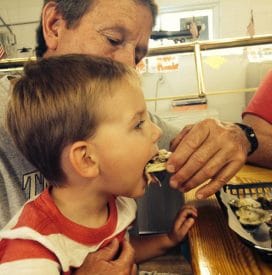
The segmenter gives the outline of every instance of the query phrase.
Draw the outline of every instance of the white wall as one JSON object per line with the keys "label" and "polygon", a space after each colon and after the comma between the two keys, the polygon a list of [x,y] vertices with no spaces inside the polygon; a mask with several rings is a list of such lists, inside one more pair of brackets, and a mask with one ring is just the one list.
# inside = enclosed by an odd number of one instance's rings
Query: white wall
{"label": "white wall", "polygon": [[[203,54],[203,66],[204,80],[207,93],[215,93],[228,90],[242,89],[247,86],[247,71],[248,61],[246,57],[238,51],[239,53],[225,54],[220,50],[207,55]],[[193,55],[179,55],[180,69],[176,72],[161,73],[159,74],[146,73],[142,75],[144,92],[146,98],[165,97],[170,96],[197,95],[198,91]],[[208,96],[208,107],[207,114],[203,111],[200,112],[204,118],[211,113],[216,117],[222,120],[237,122],[240,121],[240,116],[245,107],[245,96],[243,92],[242,94],[225,94]],[[148,106],[150,110],[164,116],[170,112],[171,100],[157,101],[157,105],[153,102],[148,102]],[[183,111],[179,113],[183,117],[187,115],[191,117],[191,113]],[[220,60],[221,64],[216,66],[216,60]],[[198,121],[202,118],[198,116]]]}
{"label": "white wall", "polygon": [[[174,11],[187,11],[191,10],[211,8],[214,13],[214,39],[246,36],[246,26],[248,25],[250,16],[250,10],[254,9],[254,14],[256,34],[272,34],[272,0],[177,0],[157,0],[161,12]],[[205,82],[208,90],[224,90],[228,88],[241,88],[246,87],[246,65],[245,60],[239,61],[239,57],[229,56],[224,64],[218,69],[213,69],[204,62],[204,68]],[[163,75],[163,81],[158,83],[158,96],[176,95],[187,92],[195,93],[197,89],[193,60],[192,56],[185,56],[182,57],[181,71]],[[39,21],[40,12],[43,0],[0,0],[0,16],[9,24],[26,22]],[[245,105],[244,95],[231,94],[222,96],[208,96],[209,106],[212,110],[216,109],[220,118],[224,120],[237,121],[240,119],[240,114]],[[38,24],[34,23],[32,24],[20,25],[11,27],[17,38],[17,48],[28,47],[35,49],[35,31]],[[154,97],[155,89],[160,75],[152,75],[146,74],[143,81],[146,97]],[[158,102],[157,108],[159,112],[167,112],[170,102]],[[154,110],[154,103],[148,103],[149,108]],[[0,26],[0,31],[7,30]]]}
{"label": "white wall", "polygon": [[180,9],[182,11],[188,10],[197,9],[213,8],[215,12],[215,22],[217,22],[218,28],[217,38],[229,38],[241,36],[246,36],[246,26],[248,25],[250,17],[250,10],[253,9],[254,13],[255,24],[256,34],[271,34],[272,32],[271,28],[272,24],[272,1],[270,0],[198,0],[174,0],[170,1],[166,0],[160,0],[156,1],[160,4],[160,9],[162,12]]}
{"label": "white wall", "polygon": [[[0,0],[0,15],[7,24],[27,23],[27,24],[11,26],[12,31],[16,34],[17,44],[16,46],[18,50],[23,47],[30,48],[34,49],[35,45],[36,45],[35,34],[39,19],[43,0]],[[5,27],[0,27],[0,32],[8,31]],[[36,22],[34,23],[28,24],[28,22]],[[3,25],[0,21],[0,26]]]}
{"label": "white wall", "polygon": [[271,28],[272,24],[272,0],[238,0],[240,1],[232,0],[221,0],[220,3],[219,16],[220,20],[219,24],[220,28],[219,36],[220,38],[227,37],[233,37],[242,36],[246,35],[246,26],[248,25],[250,16],[250,10],[253,9],[254,18],[255,24],[255,28],[256,34],[271,34],[272,32]]}
{"label": "white wall", "polygon": [[[164,0],[159,0],[161,12],[185,11],[209,8],[213,10],[215,26],[214,27],[214,39],[241,37],[247,35],[246,31],[250,18],[250,12],[253,8],[256,35],[267,34],[272,34],[272,0],[261,0],[257,1],[249,0],[201,0],[185,0],[181,1],[177,0],[168,1]],[[238,54],[221,55],[220,51],[213,51],[213,58],[224,59],[223,63],[215,69],[206,62],[209,56],[203,56],[203,67],[206,89],[211,92],[234,89],[240,89],[248,87],[248,74],[254,75],[253,68],[248,73],[248,67],[249,61],[244,53]],[[193,59],[182,57],[182,69],[176,73],[167,73],[163,76],[164,82],[159,82],[158,96],[183,94],[187,91],[196,91],[195,74],[194,65],[190,63]],[[241,120],[241,114],[246,106],[245,93],[239,94],[227,94],[208,96],[208,102],[209,110],[218,115],[221,120],[237,122]],[[151,86],[156,87],[156,80],[160,75],[156,77],[144,74],[144,84],[148,81],[148,85],[144,85],[144,90],[147,97],[152,97],[152,92],[155,89],[150,89]],[[157,110],[160,114],[166,112],[170,104],[170,101],[157,103]],[[256,68],[256,72],[255,83],[256,87],[261,78]],[[154,111],[154,103],[149,103],[149,107]],[[266,67],[272,68],[271,62]],[[180,115],[185,116],[185,112]],[[188,112],[187,116],[192,116]]]}

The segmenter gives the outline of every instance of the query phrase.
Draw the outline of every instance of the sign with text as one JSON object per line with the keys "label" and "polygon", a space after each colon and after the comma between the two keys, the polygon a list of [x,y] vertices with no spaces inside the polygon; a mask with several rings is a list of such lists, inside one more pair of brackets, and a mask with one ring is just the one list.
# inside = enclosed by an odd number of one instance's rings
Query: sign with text
{"label": "sign with text", "polygon": [[164,56],[160,56],[151,58],[149,58],[148,63],[148,72],[153,73],[160,73],[178,71],[180,70],[180,65],[179,61],[178,56],[174,55],[168,55]]}

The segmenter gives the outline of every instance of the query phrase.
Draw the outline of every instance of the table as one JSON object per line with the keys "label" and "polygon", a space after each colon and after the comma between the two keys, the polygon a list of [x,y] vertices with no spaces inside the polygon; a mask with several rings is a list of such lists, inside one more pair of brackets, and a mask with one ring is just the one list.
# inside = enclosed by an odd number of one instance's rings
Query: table
{"label": "table", "polygon": [[[272,274],[272,263],[265,261],[254,251],[245,245],[241,240],[228,226],[226,217],[214,195],[207,199],[203,200],[195,200],[195,189],[185,194],[185,201],[194,205],[198,208],[198,217],[194,226],[189,233],[189,242],[191,253],[193,274],[210,275],[237,275],[250,274],[255,275]],[[272,182],[272,170],[246,165],[245,165],[230,182],[233,183],[243,183],[263,181],[268,181]]]}

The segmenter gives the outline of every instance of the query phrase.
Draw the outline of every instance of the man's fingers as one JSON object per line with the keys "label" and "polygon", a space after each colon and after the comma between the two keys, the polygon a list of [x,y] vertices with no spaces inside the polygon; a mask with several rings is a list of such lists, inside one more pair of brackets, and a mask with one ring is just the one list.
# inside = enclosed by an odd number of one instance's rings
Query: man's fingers
{"label": "man's fingers", "polygon": [[[208,180],[210,180],[209,184],[202,188],[200,192],[197,192],[198,198],[205,198],[213,194],[217,191],[230,180],[233,176],[243,165],[243,161],[239,161],[229,160],[225,159],[223,162],[225,152],[220,151],[211,159],[195,174],[188,180],[184,182],[184,178],[181,179],[178,185],[178,189],[183,192],[187,192],[203,183]],[[174,176],[178,176],[182,171],[180,171]],[[171,184],[171,178],[170,181]]]}
{"label": "man's fingers", "polygon": [[[100,275],[104,274],[133,275],[137,275],[137,269],[135,263],[134,251],[131,245],[126,241],[119,245],[119,241],[115,238],[109,245],[95,252],[91,253],[86,257],[82,266],[77,269],[74,274],[80,275],[84,275],[88,274],[89,275],[93,274]],[[121,251],[118,258],[119,246]]]}
{"label": "man's fingers", "polygon": [[[212,142],[206,142],[205,148],[200,148],[194,152],[186,163],[178,170],[176,172],[170,179],[170,185],[174,188],[180,187],[180,184],[185,183],[190,180],[192,186],[194,177],[195,177],[196,185],[198,185],[206,180],[218,172],[218,169],[221,169],[224,164],[222,161],[222,154],[219,156],[217,151]],[[176,163],[177,162],[181,160],[176,159]],[[197,180],[195,176],[195,175],[197,175]]]}
{"label": "man's fingers", "polygon": [[[205,191],[203,195],[205,196],[209,194],[211,190],[215,190],[221,186],[224,182],[228,181],[241,166],[245,163],[247,151],[245,145],[243,133],[234,125],[226,123],[222,123],[216,120],[208,119],[196,124],[190,128],[191,130],[184,135],[182,133],[174,142],[176,148],[170,157],[167,163],[167,170],[172,173],[174,173],[170,179],[170,183],[171,187],[179,189],[181,191],[187,191],[201,184],[207,180],[213,178],[217,180],[212,181],[208,188],[201,189]],[[178,145],[175,144],[179,141]]]}
{"label": "man's fingers", "polygon": [[113,239],[110,244],[109,244],[105,247],[104,247],[97,251],[96,256],[98,260],[102,260],[109,261],[113,259],[116,255],[119,248],[119,241],[117,239]]}
{"label": "man's fingers", "polygon": [[137,275],[137,265],[135,264],[133,264],[131,272],[131,275]]}
{"label": "man's fingers", "polygon": [[[206,190],[203,195],[205,197],[210,194],[210,190],[218,191],[224,183],[226,184],[231,178],[245,163],[245,152],[241,146],[238,143],[236,148],[228,144],[220,148],[220,140],[208,139],[191,155],[189,160],[170,178],[170,185],[174,188],[176,188],[183,192],[186,192],[192,189],[210,179],[214,179]],[[201,196],[201,191],[198,195]]]}
{"label": "man's fingers", "polygon": [[[167,170],[172,173],[183,167],[187,161],[194,154],[207,138],[209,134],[209,130],[208,128],[204,128],[198,124],[193,126],[191,126],[187,129],[186,130],[186,134],[182,134],[182,131],[181,133],[178,137],[175,142],[179,142],[176,147],[172,146],[171,145],[171,149],[172,151],[175,147],[174,151],[169,158],[167,162]],[[175,171],[173,171],[172,167],[175,167]],[[204,150],[206,151],[205,147]],[[204,155],[207,156],[207,154]],[[210,147],[213,148],[215,147]],[[170,169],[168,168],[171,167]]]}
{"label": "man's fingers", "polygon": [[122,274],[136,275],[137,273],[137,268],[135,264],[135,253],[133,248],[130,243],[126,240],[124,240],[121,245],[121,249],[120,256],[115,260],[111,262],[116,266],[120,267],[123,271],[124,273]]}
{"label": "man's fingers", "polygon": [[172,140],[170,144],[170,149],[171,151],[175,151],[177,147],[181,141],[191,129],[194,126],[192,125],[188,125],[186,126],[185,126],[175,139]]}
{"label": "man's fingers", "polygon": [[[114,239],[109,245],[103,248],[102,248],[95,252],[91,253],[88,254],[83,263],[73,274],[82,275],[84,275],[89,274],[87,275],[96,274],[96,275],[103,274],[109,274],[109,270],[111,270],[113,266],[112,264],[114,257],[115,257],[119,247],[119,243],[117,239]],[[123,269],[115,269],[119,272],[115,272],[114,274],[125,274],[120,272]]]}
{"label": "man's fingers", "polygon": [[196,198],[200,199],[209,197],[210,195],[214,194],[218,191],[226,184],[231,180],[232,176],[238,172],[241,168],[242,166],[240,162],[232,162],[227,166],[222,169],[216,176],[211,179],[209,183],[203,186],[196,191]]}
{"label": "man's fingers", "polygon": [[132,263],[136,262],[135,261],[135,252],[133,248],[130,243],[126,240],[125,239],[122,243],[122,249],[119,258],[115,261],[117,262],[121,262],[125,264]]}

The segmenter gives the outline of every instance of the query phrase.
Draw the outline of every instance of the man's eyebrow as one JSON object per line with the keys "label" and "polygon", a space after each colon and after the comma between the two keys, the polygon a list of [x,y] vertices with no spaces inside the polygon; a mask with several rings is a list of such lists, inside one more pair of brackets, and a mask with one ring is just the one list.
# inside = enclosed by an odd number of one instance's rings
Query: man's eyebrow
{"label": "man's eyebrow", "polygon": [[108,26],[108,27],[106,26],[101,28],[101,30],[108,30],[117,31],[123,33],[128,33],[129,31],[123,26],[119,24],[114,24],[116,25]]}

